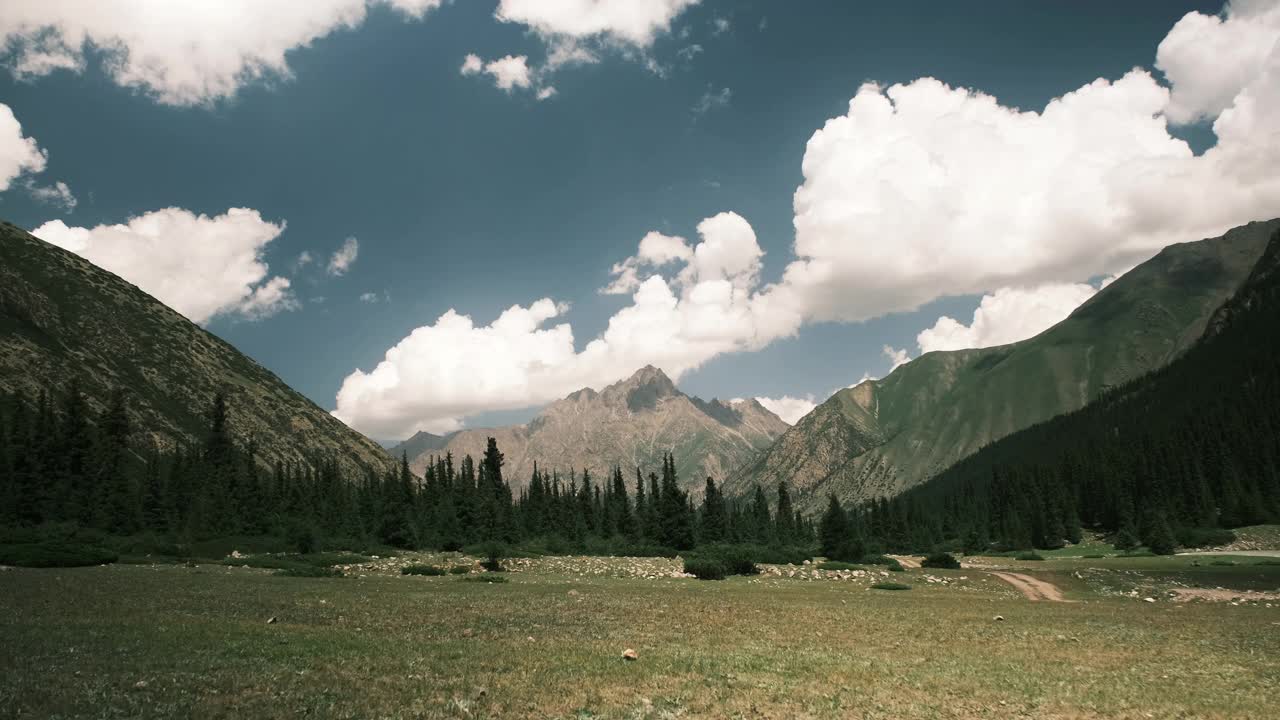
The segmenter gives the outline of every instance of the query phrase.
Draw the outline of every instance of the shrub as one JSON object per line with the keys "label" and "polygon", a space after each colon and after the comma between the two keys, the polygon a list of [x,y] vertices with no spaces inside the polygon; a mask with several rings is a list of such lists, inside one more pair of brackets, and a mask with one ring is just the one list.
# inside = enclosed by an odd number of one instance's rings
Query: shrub
{"label": "shrub", "polygon": [[1035,551],[1026,551],[1019,553],[1016,557],[1017,560],[1026,561],[1042,561],[1046,559]]}
{"label": "shrub", "polygon": [[1213,560],[1210,564],[1214,566],[1223,566],[1232,567],[1238,565],[1235,561],[1224,559],[1219,559],[1217,560]]}
{"label": "shrub", "polygon": [[296,566],[280,569],[273,573],[274,576],[283,577],[324,578],[339,578],[344,576],[342,572],[333,568],[308,565],[296,565]]}
{"label": "shrub", "polygon": [[829,555],[828,559],[839,561],[856,563],[869,553],[869,549],[866,543],[859,537],[855,537],[839,542],[832,550]]}
{"label": "shrub", "polygon": [[1083,558],[1088,559],[1102,559],[1106,557],[1105,555],[1101,554],[1087,554],[1082,556]]}
{"label": "shrub", "polygon": [[904,571],[899,561],[893,558],[883,555],[872,555],[863,557],[861,561],[865,564],[870,564],[875,565],[886,566],[888,570],[896,572]]}
{"label": "shrub", "polygon": [[716,544],[705,546],[696,552],[695,556],[717,561],[723,566],[726,573],[733,575],[755,575],[760,573],[753,558],[753,546],[729,545]]}
{"label": "shrub", "polygon": [[0,564],[20,567],[41,568],[94,566],[115,562],[119,557],[115,552],[99,547],[62,542],[50,541],[51,542],[7,545],[0,546]]}
{"label": "shrub", "polygon": [[447,574],[446,570],[437,566],[416,564],[402,567],[400,571],[402,575],[437,576],[443,576]]}
{"label": "shrub", "polygon": [[700,580],[724,580],[728,573],[727,569],[721,560],[717,559],[701,557],[690,557],[684,559],[684,572],[693,575]]}
{"label": "shrub", "polygon": [[838,571],[858,570],[863,569],[861,565],[839,561],[827,561],[818,564],[817,568],[823,570]]}
{"label": "shrub", "polygon": [[509,579],[502,575],[487,573],[482,574],[470,575],[458,579],[461,581],[493,584],[501,584],[508,583]]}
{"label": "shrub", "polygon": [[871,586],[872,589],[896,591],[910,590],[912,586],[894,582],[878,582]]}
{"label": "shrub", "polygon": [[1187,547],[1205,547],[1226,545],[1236,541],[1237,537],[1235,533],[1228,529],[1218,528],[1200,528],[1180,527],[1175,532],[1175,537],[1178,544]]}
{"label": "shrub", "polygon": [[1280,558],[1265,558],[1255,563],[1256,565],[1267,566],[1280,566]]}
{"label": "shrub", "polygon": [[952,555],[946,552],[936,552],[931,554],[922,561],[921,565],[926,568],[947,569],[960,569],[961,566],[958,560]]}
{"label": "shrub", "polygon": [[1120,557],[1128,558],[1155,557],[1156,554],[1148,550],[1131,550],[1126,552],[1121,553]]}
{"label": "shrub", "polygon": [[449,574],[458,575],[465,575],[470,574],[471,570],[470,566],[453,566],[448,569]]}
{"label": "shrub", "polygon": [[481,552],[485,558],[480,564],[487,572],[502,572],[504,569],[501,563],[502,559],[510,555],[510,549],[502,543],[494,541],[483,543]]}

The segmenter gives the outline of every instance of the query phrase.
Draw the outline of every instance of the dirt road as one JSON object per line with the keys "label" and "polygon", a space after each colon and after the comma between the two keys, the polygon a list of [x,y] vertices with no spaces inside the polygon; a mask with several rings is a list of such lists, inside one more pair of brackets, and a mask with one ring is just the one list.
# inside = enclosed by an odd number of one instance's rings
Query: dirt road
{"label": "dirt road", "polygon": [[906,569],[917,569],[921,567],[920,560],[916,558],[907,556],[889,556],[895,559]]}
{"label": "dirt road", "polygon": [[1060,589],[1048,582],[1020,573],[992,571],[989,573],[1001,579],[1016,587],[1028,600],[1035,601],[1066,602]]}

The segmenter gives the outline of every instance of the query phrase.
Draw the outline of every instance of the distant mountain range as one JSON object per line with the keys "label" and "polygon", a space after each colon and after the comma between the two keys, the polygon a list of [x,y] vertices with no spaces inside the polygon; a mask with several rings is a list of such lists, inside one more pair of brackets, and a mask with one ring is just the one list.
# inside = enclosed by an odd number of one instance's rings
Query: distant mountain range
{"label": "distant mountain range", "polygon": [[598,392],[587,387],[551,404],[528,424],[495,428],[468,429],[443,437],[421,432],[391,450],[393,455],[408,454],[412,470],[422,473],[430,456],[450,452],[458,459],[467,454],[480,458],[488,437],[494,437],[505,456],[504,477],[516,488],[526,485],[536,463],[541,469],[558,471],[563,475],[586,468],[598,479],[617,465],[621,466],[630,484],[637,466],[645,472],[660,471],[662,455],[673,453],[681,482],[698,491],[708,475],[722,481],[735,467],[753,458],[787,430],[787,424],[753,399],[729,403],[716,400],[706,401],[683,394],[661,370],[648,365],[630,377]]}
{"label": "distant mountain range", "polygon": [[169,447],[202,439],[208,428],[207,414],[218,391],[226,393],[231,411],[231,430],[242,441],[254,441],[259,459],[265,463],[334,457],[359,477],[363,468],[387,468],[392,460],[383,448],[350,428],[294,390],[262,366],[128,282],[70,252],[47,243],[10,224],[0,222],[0,392],[21,392],[34,399],[44,390],[59,394],[73,377],[78,379],[92,409],[101,409],[115,390],[125,391],[137,446]]}
{"label": "distant mountain range", "polygon": [[1169,363],[1202,336],[1213,314],[1245,281],[1280,221],[1256,222],[1230,231],[1222,237],[1170,246],[1102,290],[1060,323],[1033,338],[1006,346],[925,354],[882,378],[838,392],[790,428],[773,446],[736,472],[727,483],[728,493],[747,493],[756,483],[767,486],[784,479],[794,484],[800,506],[814,511],[830,492],[847,501],[893,495],[926,481],[986,445],[1013,432],[1079,408],[1106,391]]}

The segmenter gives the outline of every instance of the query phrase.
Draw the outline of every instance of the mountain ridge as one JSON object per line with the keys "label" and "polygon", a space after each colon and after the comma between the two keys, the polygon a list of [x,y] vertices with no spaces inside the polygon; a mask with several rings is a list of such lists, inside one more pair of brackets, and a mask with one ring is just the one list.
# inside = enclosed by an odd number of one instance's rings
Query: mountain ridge
{"label": "mountain ridge", "polygon": [[1078,408],[1108,390],[1168,363],[1202,336],[1218,309],[1244,281],[1280,220],[1251,223],[1228,231],[1222,237],[1171,245],[1098,292],[1061,322],[1031,339],[989,348],[927,353],[880,379],[839,391],[800,420],[771,447],[728,479],[727,492],[745,495],[755,484],[770,485],[784,479],[796,486],[799,506],[816,511],[829,491],[847,502],[894,495],[927,480],[985,445],[1018,430]]}
{"label": "mountain ridge", "polygon": [[[468,454],[478,459],[489,437],[495,438],[506,459],[503,476],[515,487],[523,487],[530,478],[534,466],[566,475],[586,468],[598,478],[618,464],[629,474],[638,466],[645,472],[659,467],[664,453],[674,454],[679,475],[686,487],[700,489],[706,475],[721,480],[735,467],[756,454],[785,431],[787,424],[753,399],[733,403],[714,399],[707,401],[682,393],[663,371],[648,364],[631,375],[600,390],[584,387],[547,406],[527,424],[500,427],[464,429],[443,437],[443,446],[426,448],[409,455],[411,470],[422,473],[429,458],[451,452],[456,459]],[[394,456],[412,449],[411,439],[392,449]]]}

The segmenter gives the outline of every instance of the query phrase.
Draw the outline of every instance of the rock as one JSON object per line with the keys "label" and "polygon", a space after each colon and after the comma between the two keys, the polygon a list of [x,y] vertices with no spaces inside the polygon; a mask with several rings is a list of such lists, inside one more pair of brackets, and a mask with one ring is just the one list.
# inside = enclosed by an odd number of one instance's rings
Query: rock
{"label": "rock", "polygon": [[277,617],[273,616],[266,621],[267,624],[275,624],[277,621]]}
{"label": "rock", "polygon": [[1153,598],[1151,597],[1147,597],[1142,600],[1145,602],[1150,603],[1154,603],[1157,601]]}
{"label": "rock", "polygon": [[630,648],[625,648],[622,654],[622,658],[626,661],[633,661],[638,660],[638,654],[635,650]]}
{"label": "rock", "polygon": [[149,683],[145,680],[139,680],[133,686],[135,690],[143,690],[147,689]]}
{"label": "rock", "polygon": [[229,556],[229,557],[235,559],[241,559],[246,556],[242,554],[237,550],[233,550]]}
{"label": "rock", "polygon": [[576,597],[580,595],[580,593],[576,590],[571,590],[573,589],[569,590],[567,594],[572,597]]}
{"label": "rock", "polygon": [[1001,615],[997,615],[993,617],[993,621],[1001,622],[1005,620],[1005,618]]}
{"label": "rock", "polygon": [[465,638],[469,638],[473,636],[473,630],[470,628],[465,628],[462,632],[462,636]]}

